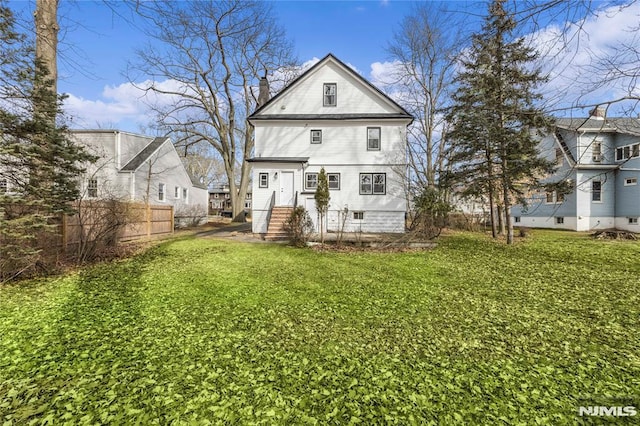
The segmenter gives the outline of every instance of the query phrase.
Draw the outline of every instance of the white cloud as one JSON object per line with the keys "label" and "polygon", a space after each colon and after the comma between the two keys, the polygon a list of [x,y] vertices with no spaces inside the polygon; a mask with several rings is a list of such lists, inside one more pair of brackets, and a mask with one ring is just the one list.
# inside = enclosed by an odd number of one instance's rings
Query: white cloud
{"label": "white cloud", "polygon": [[99,127],[113,127],[119,130],[136,132],[153,124],[155,114],[151,106],[161,107],[173,104],[179,101],[180,95],[162,95],[146,89],[153,86],[160,90],[177,93],[186,93],[189,89],[176,80],[168,80],[157,82],[147,80],[139,83],[123,83],[119,85],[108,85],[103,88],[100,98],[95,100],[86,99],[69,94],[64,104],[65,110],[71,119],[72,127],[89,129]]}
{"label": "white cloud", "polygon": [[[640,12],[640,2],[634,2],[622,9],[618,6],[606,8],[580,22],[567,24],[564,38],[560,37],[562,29],[556,25],[551,25],[532,35],[530,39],[541,54],[545,64],[543,70],[549,74],[551,80],[544,86],[544,94],[551,103],[559,107],[566,107],[579,104],[593,104],[615,99],[631,94],[639,95],[639,87],[633,87],[634,82],[628,79],[615,80],[597,70],[596,65],[598,58],[613,57],[616,49],[626,46],[634,46],[638,49],[639,43],[637,29]],[[585,115],[587,111],[565,111],[557,115]],[[609,112],[614,114],[622,112],[623,105],[617,105]]]}

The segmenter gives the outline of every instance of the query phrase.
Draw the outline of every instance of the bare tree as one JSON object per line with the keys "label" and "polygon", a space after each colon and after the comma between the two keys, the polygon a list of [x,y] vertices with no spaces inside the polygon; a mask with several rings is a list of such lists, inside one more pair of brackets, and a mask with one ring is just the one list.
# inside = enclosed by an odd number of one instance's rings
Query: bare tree
{"label": "bare tree", "polygon": [[[226,181],[226,176],[224,164],[217,152],[210,144],[203,142],[202,143],[183,146],[176,146],[177,151],[181,157],[182,161],[190,175],[208,188],[215,183],[221,183]],[[239,169],[237,166],[235,173],[239,175]]]}
{"label": "bare tree", "polygon": [[442,108],[448,101],[452,83],[457,54],[461,46],[459,26],[450,24],[455,15],[443,10],[443,4],[429,2],[417,4],[409,15],[405,17],[387,48],[396,66],[394,75],[397,100],[416,118],[413,124],[408,130],[408,158],[411,174],[416,188],[437,187],[438,171],[444,167],[447,152]]}
{"label": "bare tree", "polygon": [[253,88],[261,76],[292,63],[290,43],[286,40],[283,30],[275,23],[269,3],[234,0],[224,0],[215,2],[136,2],[135,6],[140,15],[150,24],[146,32],[157,42],[137,52],[138,61],[130,67],[129,80],[135,84],[137,80],[132,71],[139,71],[152,82],[137,85],[156,98],[152,106],[158,116],[160,124],[173,135],[178,135],[175,142],[184,146],[207,142],[218,152],[223,161],[231,196],[234,220],[244,220],[244,201],[250,178],[250,165],[246,160],[251,156],[254,144],[254,129],[246,123],[246,118],[256,106],[257,91]]}

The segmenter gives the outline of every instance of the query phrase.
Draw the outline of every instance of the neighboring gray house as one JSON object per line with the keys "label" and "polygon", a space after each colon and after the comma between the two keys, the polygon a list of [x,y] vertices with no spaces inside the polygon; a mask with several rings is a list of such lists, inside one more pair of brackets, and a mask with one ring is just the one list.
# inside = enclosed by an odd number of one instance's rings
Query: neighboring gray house
{"label": "neighboring gray house", "polygon": [[81,193],[84,198],[114,198],[174,206],[174,214],[177,220],[182,216],[207,215],[208,193],[206,186],[194,181],[185,168],[169,137],[151,137],[114,130],[71,130],[72,136],[80,143],[86,146],[90,152],[99,157],[95,164],[89,165],[86,174],[81,180]]}
{"label": "neighboring gray house", "polygon": [[566,194],[554,192],[539,192],[532,195],[527,208],[516,206],[512,210],[514,226],[567,229],[585,231],[614,228],[634,232],[640,232],[638,221],[640,214],[640,188],[638,181],[640,174],[640,120],[636,118],[606,118],[603,109],[597,108],[586,118],[557,118],[555,132],[543,138],[539,145],[542,155],[557,162],[559,169],[546,181],[555,182],[566,180],[573,188],[573,192]]}

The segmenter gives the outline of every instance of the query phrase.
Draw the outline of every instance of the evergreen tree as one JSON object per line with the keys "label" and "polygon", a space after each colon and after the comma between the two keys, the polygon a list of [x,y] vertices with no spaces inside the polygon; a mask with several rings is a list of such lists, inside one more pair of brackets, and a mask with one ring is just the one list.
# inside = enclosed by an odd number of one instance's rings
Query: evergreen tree
{"label": "evergreen tree", "polygon": [[494,207],[498,203],[502,204],[507,225],[507,243],[513,243],[513,228],[510,218],[510,209],[514,202],[524,203],[524,194],[526,190],[539,185],[538,178],[552,171],[554,164],[541,158],[537,150],[536,130],[550,128],[551,121],[536,104],[542,98],[535,90],[545,79],[535,64],[537,53],[526,45],[523,38],[513,39],[513,32],[516,26],[513,16],[504,9],[505,0],[494,0],[491,4],[481,32],[472,36],[472,44],[468,56],[462,61],[463,69],[458,75],[459,90],[453,98],[453,104],[447,116],[452,126],[450,135],[455,145],[455,153],[451,156],[456,165],[448,177],[448,182],[460,188],[463,195],[472,195],[486,197],[490,204],[493,237],[497,237]]}
{"label": "evergreen tree", "polygon": [[324,167],[322,167],[318,175],[317,187],[314,196],[318,218],[321,237],[321,243],[324,243],[324,223],[330,200],[330,196],[328,182],[328,177],[325,171]]}
{"label": "evergreen tree", "polygon": [[33,48],[25,43],[25,38],[15,31],[15,21],[10,9],[0,1],[0,49],[7,53],[0,64],[0,184],[0,281],[43,263],[42,249],[55,250],[59,245],[52,242],[51,238],[56,228],[53,218],[72,211],[70,202],[78,198],[78,177],[83,171],[82,165],[95,159],[81,147],[72,142],[67,127],[62,124],[64,119],[61,109],[62,98],[55,93],[47,69],[35,60]]}

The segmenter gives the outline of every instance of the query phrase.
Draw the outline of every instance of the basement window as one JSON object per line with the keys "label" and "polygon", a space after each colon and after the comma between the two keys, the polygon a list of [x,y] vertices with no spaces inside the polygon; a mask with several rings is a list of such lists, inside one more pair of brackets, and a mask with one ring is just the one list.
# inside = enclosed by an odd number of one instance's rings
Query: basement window
{"label": "basement window", "polygon": [[638,225],[638,217],[628,217],[628,224],[633,225]]}
{"label": "basement window", "polygon": [[564,224],[564,217],[555,217],[555,223],[558,224]]}
{"label": "basement window", "polygon": [[356,220],[363,220],[364,218],[364,212],[362,211],[354,211],[353,214],[353,219]]}

